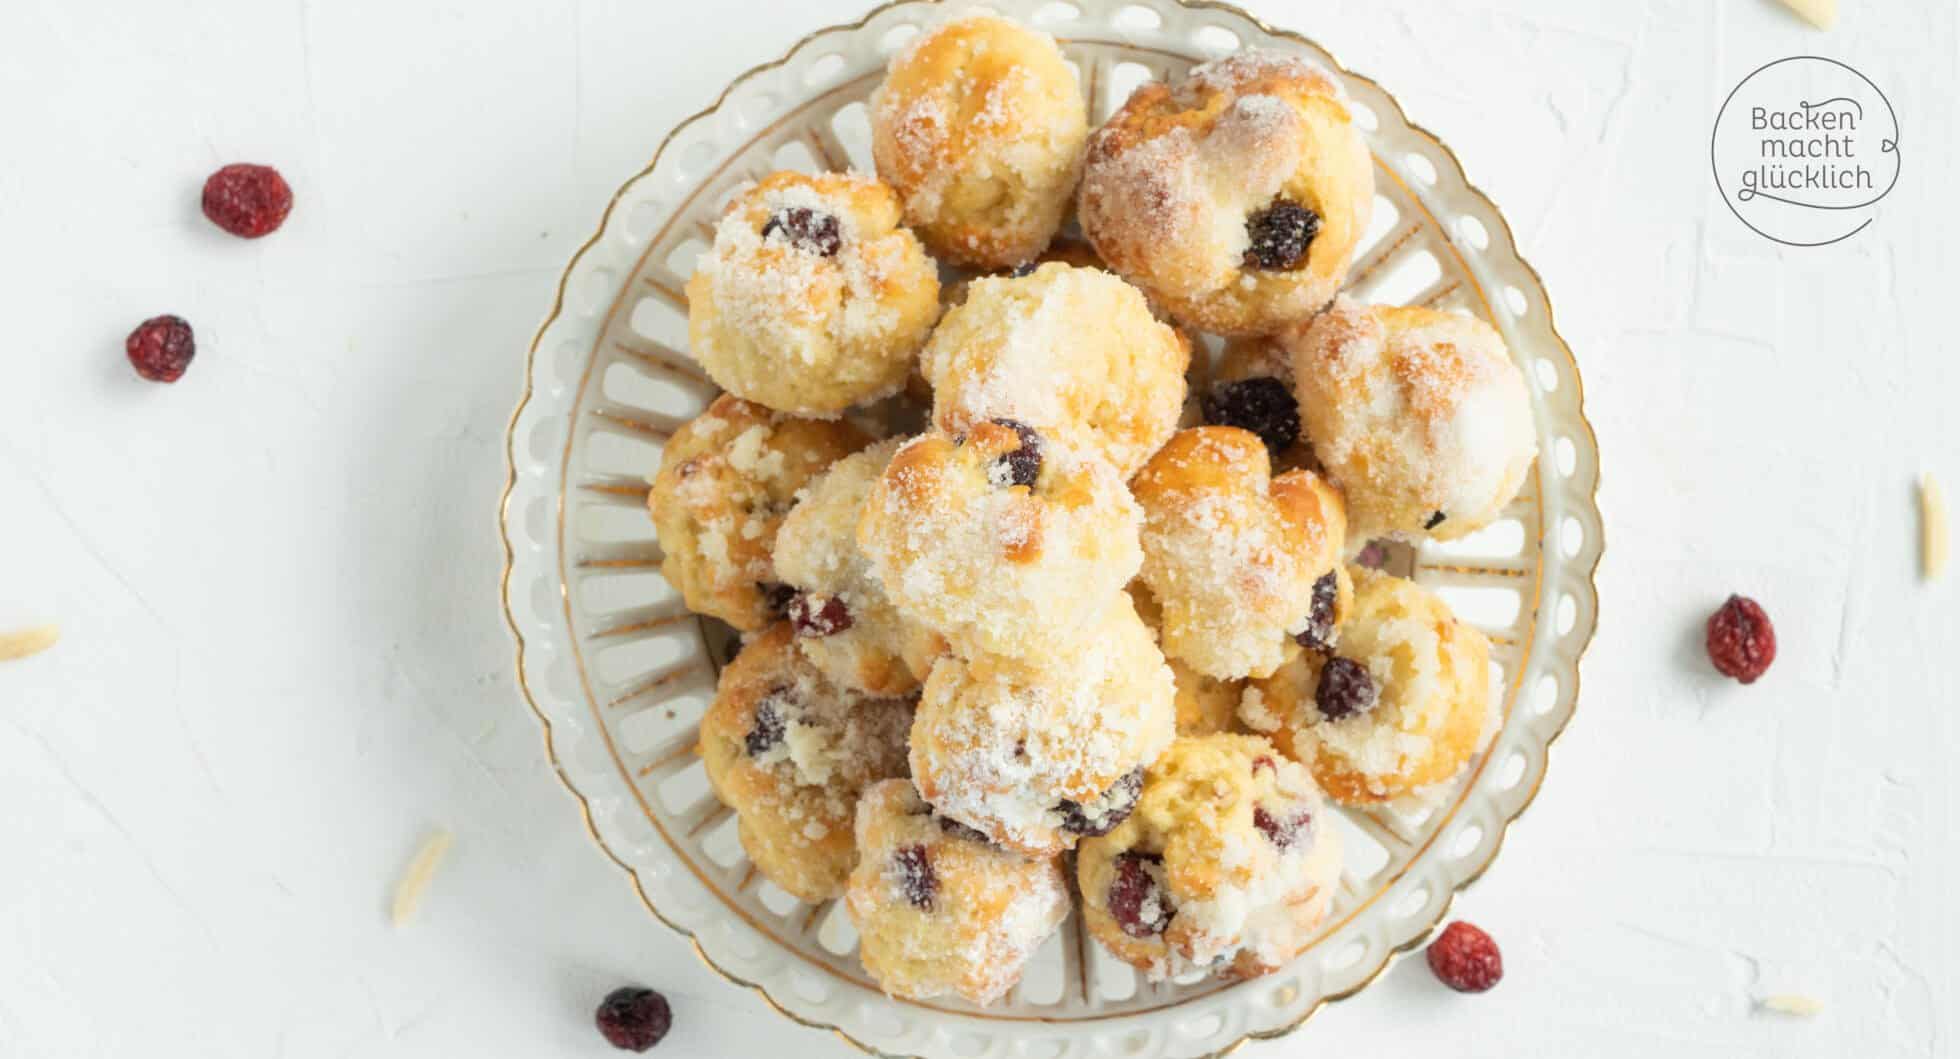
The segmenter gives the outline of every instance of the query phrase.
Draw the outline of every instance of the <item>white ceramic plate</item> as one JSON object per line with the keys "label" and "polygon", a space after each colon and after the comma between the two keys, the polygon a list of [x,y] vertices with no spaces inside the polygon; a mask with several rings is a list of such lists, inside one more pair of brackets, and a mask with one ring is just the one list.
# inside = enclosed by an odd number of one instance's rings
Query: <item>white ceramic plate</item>
{"label": "white ceramic plate", "polygon": [[633,879],[652,914],[688,937],[707,963],[787,1016],[879,1053],[970,1056],[1200,1056],[1294,1029],[1323,1002],[1353,994],[1436,927],[1455,893],[1488,867],[1508,827],[1538,791],[1552,742],[1575,709],[1579,659],[1595,628],[1594,574],[1602,545],[1595,438],[1582,413],[1579,377],[1537,276],[1517,255],[1507,224],[1435,136],[1409,124],[1393,99],[1373,81],[1344,71],[1319,47],[1222,4],[1168,0],[999,0],[986,6],[1054,33],[1077,68],[1098,121],[1139,82],[1248,45],[1305,53],[1340,73],[1378,162],[1377,220],[1356,261],[1351,289],[1366,299],[1463,308],[1503,331],[1531,387],[1542,456],[1504,521],[1470,539],[1397,553],[1397,570],[1437,590],[1491,637],[1503,722],[1489,749],[1439,804],[1344,814],[1351,861],[1324,933],[1300,959],[1273,976],[1230,986],[1207,981],[1147,985],[1088,941],[1074,916],[1045,948],[1021,986],[993,1009],[887,999],[862,972],[842,905],[804,906],[756,876],[690,749],[719,667],[720,633],[689,615],[662,579],[644,497],[663,439],[714,395],[686,354],[684,283],[731,191],[773,169],[870,168],[865,103],[894,47],[965,4],[910,0],[807,37],[782,59],[736,78],[712,108],[682,123],[614,197],[597,232],[575,256],[530,354],[526,392],[510,426],[504,519],[506,617],[518,642],[519,683],[546,730],[548,749],[596,841]]}

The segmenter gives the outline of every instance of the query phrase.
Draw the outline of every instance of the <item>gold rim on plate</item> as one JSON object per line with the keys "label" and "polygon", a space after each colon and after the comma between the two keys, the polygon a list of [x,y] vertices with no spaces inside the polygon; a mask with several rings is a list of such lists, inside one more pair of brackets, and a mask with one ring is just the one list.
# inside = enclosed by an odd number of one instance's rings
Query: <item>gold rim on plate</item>
{"label": "gold rim on plate", "polygon": [[[698,958],[721,978],[755,993],[774,1010],[799,1025],[827,1031],[866,1054],[887,1055],[834,1024],[804,1017],[778,1003],[765,986],[729,971],[708,954],[694,932],[666,916],[651,899],[633,867],[620,857],[597,829],[589,800],[572,781],[559,757],[553,721],[536,702],[525,667],[526,640],[510,605],[509,592],[515,557],[510,531],[510,502],[518,482],[515,427],[533,397],[534,368],[541,341],[563,312],[568,284],[579,261],[606,233],[616,209],[634,183],[654,172],[668,148],[681,133],[715,112],[748,80],[788,64],[803,47],[819,37],[861,29],[885,12],[902,6],[939,4],[945,0],[886,0],[853,22],[825,26],[801,37],[777,59],[751,68],[732,80],[710,105],[678,122],[661,141],[645,167],[625,180],[610,198],[595,231],[575,250],[557,286],[550,309],[533,338],[525,359],[523,391],[511,415],[505,438],[506,484],[499,501],[499,530],[505,553],[499,599],[515,646],[517,682],[525,702],[541,725],[546,753],[561,784],[577,803],[587,833],[603,853],[626,874],[645,909],[660,922],[686,939]],[[1465,175],[1460,158],[1432,132],[1409,120],[1399,101],[1375,80],[1348,69],[1307,36],[1273,26],[1236,5],[1218,0],[1167,0],[1187,10],[1224,12],[1247,22],[1267,35],[1305,46],[1327,57],[1342,75],[1371,86],[1389,102],[1402,126],[1440,152],[1463,178],[1462,187],[1498,221],[1506,244],[1541,296],[1546,316],[1545,326],[1570,371],[1576,422],[1585,432],[1593,485],[1587,499],[1596,514],[1598,485],[1597,436],[1584,413],[1584,384],[1572,351],[1557,327],[1555,314],[1541,275],[1516,249],[1515,234],[1504,212]],[[1593,619],[1573,650],[1571,699],[1575,705],[1544,740],[1546,762],[1516,810],[1500,820],[1487,856],[1444,896],[1434,920],[1385,954],[1378,966],[1349,988],[1319,998],[1291,1022],[1271,1029],[1249,1031],[1207,1056],[1226,1056],[1254,1040],[1272,1040],[1294,1032],[1325,1005],[1351,997],[1371,985],[1403,954],[1422,945],[1447,916],[1457,894],[1476,882],[1496,860],[1511,827],[1533,803],[1550,766],[1550,749],[1569,722],[1582,689],[1580,663],[1597,630],[1597,569],[1605,547],[1603,520],[1591,530],[1598,541],[1589,564],[1579,570],[1592,593]],[[1426,210],[1420,194],[1409,196]]]}

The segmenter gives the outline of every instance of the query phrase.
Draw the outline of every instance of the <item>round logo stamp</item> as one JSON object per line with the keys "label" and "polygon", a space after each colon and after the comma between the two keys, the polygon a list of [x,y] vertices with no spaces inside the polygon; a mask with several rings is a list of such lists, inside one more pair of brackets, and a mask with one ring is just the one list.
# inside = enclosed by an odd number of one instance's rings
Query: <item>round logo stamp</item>
{"label": "round logo stamp", "polygon": [[1899,129],[1896,113],[1877,86],[1857,70],[1837,60],[1801,55],[1774,61],[1754,71],[1729,94],[1716,118],[1710,151],[1714,176],[1726,205],[1743,224],[1764,237],[1791,246],[1817,246],[1839,242],[1871,224],[1879,201],[1894,188],[1900,176]]}

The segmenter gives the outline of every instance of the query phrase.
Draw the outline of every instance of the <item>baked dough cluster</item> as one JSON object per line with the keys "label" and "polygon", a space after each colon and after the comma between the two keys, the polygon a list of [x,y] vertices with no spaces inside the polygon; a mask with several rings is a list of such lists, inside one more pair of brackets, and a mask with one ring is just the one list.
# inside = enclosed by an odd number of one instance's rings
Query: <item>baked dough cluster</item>
{"label": "baked dough cluster", "polygon": [[1176,428],[1183,406],[1191,345],[1184,335],[1157,320],[1140,291],[1101,269],[1050,262],[1025,275],[981,278],[968,285],[963,303],[949,310],[921,353],[921,372],[933,395],[933,425],[954,434],[985,420],[1010,418],[1069,445],[1098,453],[1127,480]]}
{"label": "baked dough cluster", "polygon": [[1219,734],[1180,739],[1144,773],[1140,801],[1128,819],[1106,835],[1083,842],[1077,857],[1078,882],[1088,929],[1112,954],[1158,981],[1196,968],[1228,978],[1248,978],[1275,970],[1305,949],[1329,909],[1341,867],[1341,837],[1309,772],[1257,736]]}
{"label": "baked dough cluster", "polygon": [[1017,421],[983,420],[959,435],[933,431],[903,443],[869,493],[858,529],[858,542],[898,611],[946,638],[955,648],[969,654],[1000,656],[1040,668],[1059,668],[1134,575],[1142,560],[1139,538],[1140,510],[1113,468],[1092,453],[1077,450]]}
{"label": "baked dough cluster", "polygon": [[1069,913],[1070,893],[1058,858],[1029,858],[994,845],[954,821],[936,815],[908,781],[894,780],[872,785],[857,808],[855,839],[860,856],[848,882],[847,908],[859,933],[860,955],[867,970],[891,993],[922,1000],[953,993],[978,1006],[996,1001],[1017,983],[1033,954]]}
{"label": "baked dough cluster", "polygon": [[949,263],[980,268],[1007,268],[1035,258],[1057,232],[1071,201],[1088,132],[1085,102],[1076,77],[1053,38],[999,17],[981,15],[952,20],[922,34],[898,52],[870,103],[873,154],[878,174],[902,196],[905,220],[935,254]]}
{"label": "baked dough cluster", "polygon": [[1083,230],[1103,259],[1188,326],[1226,335],[1271,334],[1319,310],[1338,292],[1373,209],[1373,160],[1351,119],[1341,87],[1323,68],[1302,59],[1274,53],[1249,51],[1197,67],[1178,84],[1145,83],[1091,139],[1077,207]]}
{"label": "baked dough cluster", "polygon": [[715,793],[737,813],[739,842],[762,874],[791,895],[810,902],[839,897],[856,856],[852,832],[858,798],[871,782],[906,775],[906,745],[913,705],[903,698],[872,698],[830,682],[800,655],[788,623],[778,623],[750,642],[724,670],[715,697],[700,725],[699,751]]}
{"label": "baked dough cluster", "polygon": [[899,226],[900,204],[891,189],[865,175],[777,172],[734,199],[716,227],[713,247],[698,260],[687,285],[691,352],[717,385],[736,395],[793,414],[830,418],[902,388],[916,352],[938,315],[937,270],[914,234]]}
{"label": "baked dough cluster", "polygon": [[[776,173],[735,195],[687,286],[692,352],[726,393],[667,440],[648,497],[666,576],[690,608],[745,634],[701,723],[698,747],[715,796],[736,812],[741,843],[759,873],[802,901],[845,899],[867,971],[893,995],[990,1003],[1007,994],[1078,896],[1090,934],[1148,976],[1269,973],[1313,943],[1334,896],[1342,849],[1330,812],[1432,791],[1458,777],[1488,736],[1491,696],[1488,644],[1424,588],[1342,560],[1375,535],[1454,537],[1497,518],[1527,478],[1537,448],[1524,382],[1494,329],[1467,317],[1337,299],[1373,201],[1372,162],[1332,75],[1298,58],[1251,52],[1200,66],[1175,84],[1147,84],[1091,136],[1079,84],[1054,39],[991,15],[930,29],[896,54],[870,108],[877,175]],[[1072,202],[1087,242],[1066,232]]]}
{"label": "baked dough cluster", "polygon": [[1098,627],[1078,639],[1068,666],[1044,671],[983,654],[949,657],[934,666],[918,708],[910,750],[913,775],[924,797],[942,812],[983,833],[997,843],[1040,857],[1060,852],[1082,837],[1105,833],[1126,817],[1134,806],[1143,769],[1171,742],[1175,728],[1175,688],[1170,669],[1126,596],[1119,593]]}
{"label": "baked dough cluster", "polygon": [[1132,485],[1144,513],[1142,581],[1160,609],[1163,651],[1203,675],[1219,679],[1269,676],[1280,663],[1283,646],[1295,636],[1320,645],[1331,644],[1338,615],[1338,595],[1316,613],[1317,581],[1338,589],[1340,560],[1346,537],[1344,505],[1339,492],[1308,470],[1294,470],[1273,478],[1265,444],[1250,432],[1232,427],[1200,427],[1179,432],[1149,461]]}
{"label": "baked dough cluster", "polygon": [[662,554],[661,571],[690,610],[715,617],[744,632],[756,631],[781,615],[789,594],[775,574],[772,552],[778,530],[800,491],[838,459],[864,446],[870,440],[857,428],[845,422],[804,419],[724,394],[667,440],[649,494],[649,504]]}
{"label": "baked dough cluster", "polygon": [[1459,621],[1440,597],[1408,580],[1360,567],[1353,567],[1354,601],[1334,653],[1293,646],[1273,676],[1251,682],[1241,703],[1241,720],[1252,730],[1267,734],[1287,755],[1306,764],[1329,796],[1344,804],[1364,805],[1411,795],[1453,779],[1487,741],[1492,713],[1488,642],[1481,632]]}
{"label": "baked dough cluster", "polygon": [[872,694],[889,695],[916,693],[936,656],[944,651],[944,640],[900,616],[856,538],[865,503],[899,445],[900,439],[889,439],[840,460],[807,487],[778,530],[773,553],[775,576],[794,593],[785,606],[800,650],[827,677],[843,685]]}
{"label": "baked dough cluster", "polygon": [[1303,425],[1324,468],[1346,491],[1354,530],[1362,536],[1459,538],[1491,523],[1519,491],[1536,457],[1536,439],[1525,382],[1495,328],[1473,317],[1418,307],[1365,306],[1343,297],[1326,312],[1288,333],[1283,340],[1293,355]]}

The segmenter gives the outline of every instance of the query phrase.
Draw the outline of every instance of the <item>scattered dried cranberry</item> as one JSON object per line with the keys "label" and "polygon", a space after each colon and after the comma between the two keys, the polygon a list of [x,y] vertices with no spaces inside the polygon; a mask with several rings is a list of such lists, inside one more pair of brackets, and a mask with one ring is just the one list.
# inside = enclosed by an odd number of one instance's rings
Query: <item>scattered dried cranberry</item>
{"label": "scattered dried cranberry", "polygon": [[1442,524],[1447,518],[1446,513],[1439,509],[1431,514],[1425,522],[1423,528],[1426,530],[1433,530]]}
{"label": "scattered dried cranberry", "polygon": [[1454,990],[1466,993],[1479,993],[1489,990],[1501,980],[1503,972],[1501,955],[1495,942],[1487,933],[1469,923],[1458,921],[1448,925],[1426,951],[1427,962],[1438,979]]}
{"label": "scattered dried cranberry", "polygon": [[1355,560],[1356,564],[1372,570],[1381,570],[1386,566],[1388,555],[1387,548],[1381,540],[1370,540],[1357,554]]}
{"label": "scattered dried cranberry", "polygon": [[622,987],[608,994],[596,1010],[595,1021],[604,1038],[618,1049],[644,1053],[659,1043],[671,1029],[672,1015],[668,1001],[663,995],[653,990],[639,987]]}
{"label": "scattered dried cranberry", "polygon": [[997,465],[1005,468],[1009,484],[1031,488],[1036,484],[1044,459],[1042,436],[1032,428],[1015,420],[999,418],[992,420],[995,424],[1013,429],[1021,441],[1020,446],[998,458]]}
{"label": "scattered dried cranberry", "polygon": [[1770,619],[1758,603],[1746,597],[1733,595],[1708,619],[1706,630],[1706,649],[1711,661],[1720,672],[1746,685],[1761,677],[1775,659],[1777,649],[1775,633]]}
{"label": "scattered dried cranberry", "polygon": [[1062,816],[1060,828],[1065,832],[1092,837],[1106,834],[1126,820],[1133,811],[1141,791],[1143,771],[1139,766],[1117,780],[1098,800],[1102,810],[1099,816],[1091,818],[1081,804],[1071,800],[1062,800],[1056,807]]}
{"label": "scattered dried cranberry", "polygon": [[281,175],[273,168],[257,164],[237,163],[222,167],[207,178],[202,190],[202,209],[205,216],[224,231],[243,238],[257,238],[278,230],[294,205],[292,191]]}
{"label": "scattered dried cranberry", "polygon": [[1270,755],[1261,755],[1255,758],[1252,764],[1252,771],[1255,776],[1262,770],[1276,772],[1276,760]]}
{"label": "scattered dried cranberry", "polygon": [[841,236],[838,221],[834,215],[802,207],[793,207],[773,213],[760,232],[764,240],[779,229],[796,248],[825,257],[833,257],[841,248]]}
{"label": "scattered dried cranberry", "polygon": [[1274,271],[1295,269],[1306,259],[1310,245],[1320,229],[1321,219],[1317,213],[1295,202],[1276,198],[1270,205],[1246,218],[1246,228],[1251,244],[1244,253],[1243,267]]}
{"label": "scattered dried cranberry", "polygon": [[1236,427],[1257,434],[1273,454],[1277,454],[1294,444],[1299,438],[1301,427],[1298,403],[1283,381],[1271,377],[1257,377],[1216,384],[1201,401],[1203,418],[1207,424]]}
{"label": "scattered dried cranberry", "polygon": [[939,825],[944,832],[954,837],[991,845],[991,840],[987,834],[979,830],[944,815],[937,817]]}
{"label": "scattered dried cranberry", "polygon": [[1151,864],[1161,863],[1162,857],[1130,852],[1120,855],[1113,861],[1114,878],[1107,896],[1107,906],[1112,916],[1126,935],[1136,938],[1147,938],[1163,933],[1169,926],[1174,910],[1168,896],[1147,868]]}
{"label": "scattered dried cranberry", "polygon": [[195,356],[195,344],[192,329],[186,321],[173,315],[162,315],[145,321],[126,338],[126,354],[139,375],[151,381],[169,383],[180,379]]}
{"label": "scattered dried cranberry", "polygon": [[1279,818],[1262,806],[1255,806],[1253,816],[1254,825],[1262,833],[1280,850],[1287,850],[1299,837],[1300,833],[1311,827],[1313,820],[1311,812],[1303,810],[1292,816]]}
{"label": "scattered dried cranberry", "polygon": [[797,635],[805,637],[826,637],[852,628],[853,619],[848,607],[840,597],[798,594],[788,604],[787,613]]}
{"label": "scattered dried cranberry", "polygon": [[892,857],[899,873],[899,882],[902,890],[909,903],[921,910],[932,911],[938,887],[938,879],[925,846],[913,845],[898,849]]}
{"label": "scattered dried cranberry", "polygon": [[[757,582],[757,588],[763,598],[764,605],[773,616],[781,617],[786,613],[790,604],[797,594],[797,590],[790,585],[773,582]],[[684,464],[683,477],[689,472]]]}
{"label": "scattered dried cranberry", "polygon": [[1332,570],[1318,578],[1312,588],[1310,612],[1307,627],[1294,638],[1302,646],[1330,654],[1334,644],[1334,613],[1338,595],[1337,574]]}
{"label": "scattered dried cranberry", "polygon": [[750,757],[758,757],[769,752],[784,739],[786,731],[786,718],[780,706],[789,693],[787,688],[776,688],[760,700],[755,707],[753,724],[745,738],[745,750]]}
{"label": "scattered dried cranberry", "polygon": [[1359,662],[1345,657],[1329,658],[1323,665],[1315,695],[1315,701],[1320,713],[1328,720],[1335,721],[1369,711],[1378,703],[1378,691],[1369,670]]}

